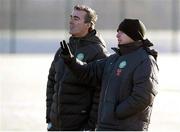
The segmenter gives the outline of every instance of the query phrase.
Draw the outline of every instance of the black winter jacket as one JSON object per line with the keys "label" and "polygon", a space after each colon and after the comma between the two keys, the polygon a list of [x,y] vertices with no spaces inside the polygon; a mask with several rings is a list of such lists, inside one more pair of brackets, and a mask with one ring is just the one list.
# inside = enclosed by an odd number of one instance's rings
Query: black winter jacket
{"label": "black winter jacket", "polygon": [[[46,123],[50,122],[59,130],[79,130],[88,129],[93,130],[95,127],[97,119],[97,115],[99,100],[99,89],[90,87],[95,87],[90,84],[81,81],[71,73],[65,65],[63,61],[59,55],[61,49],[59,49],[56,54],[50,68],[48,78],[46,96],[47,96],[46,101]],[[107,53],[103,39],[97,34],[95,29],[86,36],[82,38],[78,38],[70,37],[69,41],[69,45],[72,52],[74,56],[80,60],[87,63],[91,62],[91,61],[103,58],[107,56]]]}
{"label": "black winter jacket", "polygon": [[137,47],[133,47],[131,51],[125,52],[123,53],[116,49],[117,54],[114,54],[107,58],[96,61],[87,65],[80,64],[82,63],[74,59],[68,66],[78,77],[85,81],[90,82],[95,85],[101,85],[101,89],[100,102],[98,116],[98,125],[97,130],[112,130],[133,131],[137,130],[140,131],[144,130],[148,130],[148,126],[150,122],[150,119],[152,108],[154,98],[157,93],[157,83],[158,85],[157,77],[158,69],[157,64],[155,60],[145,49],[140,42],[136,42],[137,44],[132,45],[138,45]]}

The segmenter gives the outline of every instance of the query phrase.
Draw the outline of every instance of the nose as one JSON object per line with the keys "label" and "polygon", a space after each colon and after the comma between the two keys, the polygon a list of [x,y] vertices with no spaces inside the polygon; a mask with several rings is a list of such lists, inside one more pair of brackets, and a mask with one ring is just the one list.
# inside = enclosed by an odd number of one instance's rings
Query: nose
{"label": "nose", "polygon": [[69,22],[69,24],[72,24],[72,19],[70,19]]}
{"label": "nose", "polygon": [[117,38],[121,37],[120,36],[120,32],[118,31],[116,35]]}
{"label": "nose", "polygon": [[71,17],[69,21],[69,24],[73,24],[73,18]]}

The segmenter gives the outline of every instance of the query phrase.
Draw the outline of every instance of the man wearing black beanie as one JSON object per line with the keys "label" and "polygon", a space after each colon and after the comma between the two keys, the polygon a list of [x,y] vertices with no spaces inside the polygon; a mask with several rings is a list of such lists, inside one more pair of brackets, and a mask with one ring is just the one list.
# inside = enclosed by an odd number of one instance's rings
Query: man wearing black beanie
{"label": "man wearing black beanie", "polygon": [[144,40],[144,37],[146,29],[143,23],[136,19],[124,19],[120,24],[117,30],[118,48],[113,48],[115,53],[107,58],[96,61],[88,64],[84,64],[76,59],[71,53],[65,41],[61,42],[61,48],[62,50],[61,55],[69,69],[73,71],[74,74],[78,76],[79,79],[92,84],[93,85],[101,85],[101,92],[99,108],[98,115],[98,119],[97,130],[117,131],[143,131],[148,130],[154,99],[157,93],[158,78],[157,77],[158,72],[158,68],[156,60],[157,56],[157,52],[149,48],[153,45],[148,39]]}
{"label": "man wearing black beanie", "polygon": [[118,31],[120,30],[126,34],[134,40],[134,41],[143,40],[146,30],[145,26],[140,20],[136,19],[124,19],[119,25],[118,29],[116,30]]}
{"label": "man wearing black beanie", "polygon": [[[147,39],[144,39],[145,34],[146,30],[146,28],[145,26],[140,20],[136,19],[124,19],[119,25],[117,30],[117,34],[116,36],[118,40],[118,45],[120,52],[129,52],[134,51],[134,47],[135,49],[141,47],[142,47],[150,54],[156,59],[157,57],[157,52],[155,50],[148,48],[154,45]],[[116,50],[116,48],[112,48],[115,50]],[[138,41],[135,43],[133,42]],[[124,53],[119,53],[122,54]]]}

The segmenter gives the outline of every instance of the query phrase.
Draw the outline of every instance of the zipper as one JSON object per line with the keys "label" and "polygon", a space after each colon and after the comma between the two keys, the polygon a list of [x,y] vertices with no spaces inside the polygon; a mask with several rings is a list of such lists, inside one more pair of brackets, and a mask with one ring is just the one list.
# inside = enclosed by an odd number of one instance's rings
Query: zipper
{"label": "zipper", "polygon": [[[105,102],[105,97],[107,96],[107,92],[109,88],[110,81],[112,78],[113,72],[115,68],[116,64],[116,62],[112,69],[112,71],[110,75],[110,77],[108,81],[107,86],[105,90],[103,102]],[[114,63],[111,62],[110,64],[112,65]]]}
{"label": "zipper", "polygon": [[[104,103],[106,100],[107,93],[108,91],[111,78],[112,78],[113,72],[111,72],[107,85],[106,90],[105,88],[103,103],[102,101],[101,108],[99,114],[101,115],[102,114],[102,110],[104,106]],[[112,71],[114,71],[116,64],[116,62],[114,66],[112,66]],[[98,117],[99,122],[101,122],[101,118],[102,120],[101,116],[99,119]],[[110,61],[110,65],[113,65],[112,61],[111,63]]]}

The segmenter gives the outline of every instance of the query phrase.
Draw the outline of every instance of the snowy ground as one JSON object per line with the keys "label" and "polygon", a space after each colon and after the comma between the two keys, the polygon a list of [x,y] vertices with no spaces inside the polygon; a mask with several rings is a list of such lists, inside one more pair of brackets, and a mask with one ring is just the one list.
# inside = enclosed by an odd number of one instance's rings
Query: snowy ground
{"label": "snowy ground", "polygon": [[[46,130],[45,115],[45,102],[46,86],[48,71],[50,64],[52,60],[53,56],[52,54],[38,55],[30,55],[26,54],[16,55],[2,55],[1,53],[0,58],[0,130],[31,130],[42,130],[42,131]],[[180,82],[179,78],[180,70],[180,55],[174,55],[160,54],[158,61],[160,69],[159,78],[160,85],[159,89],[159,93],[155,100],[152,116],[151,120],[150,131],[180,131],[180,106],[179,102],[180,98]]]}

